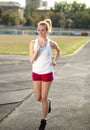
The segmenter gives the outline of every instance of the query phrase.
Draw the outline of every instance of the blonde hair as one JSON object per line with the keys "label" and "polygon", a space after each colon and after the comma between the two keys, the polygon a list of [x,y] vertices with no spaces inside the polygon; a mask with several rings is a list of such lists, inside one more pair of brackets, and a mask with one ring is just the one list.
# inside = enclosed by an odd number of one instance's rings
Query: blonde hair
{"label": "blonde hair", "polygon": [[46,29],[49,33],[49,28],[50,28],[48,23],[45,21],[41,21],[38,23],[38,27],[40,25],[45,25],[46,27]]}
{"label": "blonde hair", "polygon": [[48,23],[49,25],[49,32],[51,32],[52,28],[52,23],[51,19],[45,19],[44,21]]}

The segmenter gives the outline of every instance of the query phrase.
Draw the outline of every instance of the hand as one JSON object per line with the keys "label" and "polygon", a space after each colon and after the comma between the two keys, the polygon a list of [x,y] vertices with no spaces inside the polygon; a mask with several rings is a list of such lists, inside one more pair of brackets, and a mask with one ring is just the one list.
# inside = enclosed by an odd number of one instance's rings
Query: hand
{"label": "hand", "polygon": [[38,43],[38,45],[41,49],[42,48],[42,44],[40,43]]}
{"label": "hand", "polygon": [[41,47],[39,43],[37,46],[37,50],[39,51]]}
{"label": "hand", "polygon": [[51,64],[51,66],[56,66],[56,62],[54,61],[52,61]]}

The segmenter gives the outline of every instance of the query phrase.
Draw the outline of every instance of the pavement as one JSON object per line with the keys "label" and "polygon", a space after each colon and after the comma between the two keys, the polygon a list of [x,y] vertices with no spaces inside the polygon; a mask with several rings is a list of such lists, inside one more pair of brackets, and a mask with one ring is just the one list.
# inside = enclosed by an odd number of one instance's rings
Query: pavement
{"label": "pavement", "polygon": [[[48,123],[46,129],[47,130],[90,130],[90,42],[87,42],[89,43],[82,47],[79,51],[74,54],[70,56],[61,57],[57,64],[57,66],[55,69],[55,79],[50,89],[49,96],[52,100],[52,110],[50,114],[48,114]],[[29,58],[28,56],[4,55],[0,55],[0,130],[38,130],[38,129],[42,115],[41,104],[35,100],[32,84],[31,75],[31,63],[29,62]]]}

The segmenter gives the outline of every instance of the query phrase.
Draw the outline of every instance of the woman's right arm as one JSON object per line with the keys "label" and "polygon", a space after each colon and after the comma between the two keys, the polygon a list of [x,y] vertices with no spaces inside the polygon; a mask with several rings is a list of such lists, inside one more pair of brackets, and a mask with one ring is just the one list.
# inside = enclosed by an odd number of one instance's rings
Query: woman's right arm
{"label": "woman's right arm", "polygon": [[34,46],[35,40],[33,40],[30,42],[29,51],[29,56],[30,62],[34,62],[36,60],[38,53],[40,49],[40,48],[39,44],[34,52]]}

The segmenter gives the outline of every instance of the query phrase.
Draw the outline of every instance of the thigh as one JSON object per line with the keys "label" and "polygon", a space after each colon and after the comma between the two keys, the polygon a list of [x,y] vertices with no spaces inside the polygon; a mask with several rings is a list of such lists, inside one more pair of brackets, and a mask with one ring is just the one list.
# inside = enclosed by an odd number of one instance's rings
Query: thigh
{"label": "thigh", "polygon": [[35,96],[37,100],[40,100],[41,98],[41,81],[33,81],[33,87]]}
{"label": "thigh", "polygon": [[43,82],[42,80],[42,93],[41,97],[42,95],[42,100],[43,100],[47,99],[49,91],[51,84],[51,82]]}

